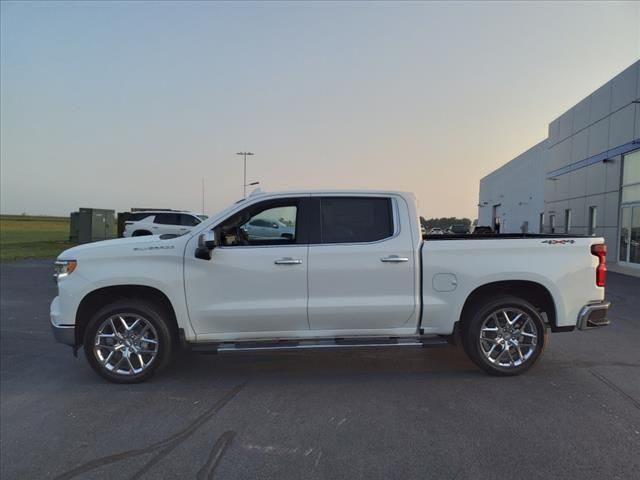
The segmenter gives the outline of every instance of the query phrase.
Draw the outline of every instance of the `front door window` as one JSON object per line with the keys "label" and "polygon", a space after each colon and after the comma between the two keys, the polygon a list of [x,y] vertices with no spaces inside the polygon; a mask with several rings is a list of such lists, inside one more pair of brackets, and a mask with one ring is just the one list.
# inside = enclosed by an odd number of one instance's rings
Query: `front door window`
{"label": "front door window", "polygon": [[287,204],[279,204],[273,205],[269,203],[264,208],[250,209],[233,216],[222,224],[219,228],[221,245],[226,247],[262,245],[285,245],[298,243],[298,236],[296,232],[296,221],[298,212],[297,201]]}
{"label": "front door window", "polygon": [[294,243],[295,237],[297,208],[294,206],[285,206],[268,209],[255,215],[241,227],[249,244],[262,241],[279,241],[288,240]]}

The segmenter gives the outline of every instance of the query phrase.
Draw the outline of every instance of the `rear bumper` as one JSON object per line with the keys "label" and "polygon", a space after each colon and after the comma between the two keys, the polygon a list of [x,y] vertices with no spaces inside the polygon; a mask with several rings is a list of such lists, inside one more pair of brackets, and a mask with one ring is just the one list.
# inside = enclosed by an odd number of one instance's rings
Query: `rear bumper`
{"label": "rear bumper", "polygon": [[579,312],[577,324],[578,329],[583,330],[591,329],[606,326],[610,324],[610,322],[607,317],[607,313],[610,306],[610,302],[601,302],[601,303],[585,305]]}

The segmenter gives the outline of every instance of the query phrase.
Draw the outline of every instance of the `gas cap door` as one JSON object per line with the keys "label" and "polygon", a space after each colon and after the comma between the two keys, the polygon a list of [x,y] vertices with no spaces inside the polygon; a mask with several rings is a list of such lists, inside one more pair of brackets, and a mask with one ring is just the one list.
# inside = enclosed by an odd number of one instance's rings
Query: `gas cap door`
{"label": "gas cap door", "polygon": [[439,273],[434,275],[432,280],[433,290],[440,292],[447,292],[454,291],[457,287],[457,279],[455,275],[451,273]]}

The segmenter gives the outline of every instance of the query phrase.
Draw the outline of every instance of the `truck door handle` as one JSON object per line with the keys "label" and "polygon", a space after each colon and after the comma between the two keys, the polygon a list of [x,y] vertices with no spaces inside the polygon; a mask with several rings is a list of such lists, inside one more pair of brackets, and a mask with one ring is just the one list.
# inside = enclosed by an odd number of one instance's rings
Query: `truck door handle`
{"label": "truck door handle", "polygon": [[381,261],[387,263],[397,263],[408,262],[410,258],[404,257],[400,257],[396,255],[389,255],[389,256],[381,258]]}
{"label": "truck door handle", "polygon": [[276,260],[273,262],[277,265],[291,265],[302,264],[302,260],[300,259],[296,259],[289,257],[285,257]]}

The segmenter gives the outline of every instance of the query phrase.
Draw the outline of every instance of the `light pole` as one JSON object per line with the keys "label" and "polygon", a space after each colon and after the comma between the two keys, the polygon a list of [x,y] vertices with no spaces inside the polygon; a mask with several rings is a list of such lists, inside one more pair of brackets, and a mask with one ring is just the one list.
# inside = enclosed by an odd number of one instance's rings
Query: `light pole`
{"label": "light pole", "polygon": [[246,164],[247,156],[252,156],[255,154],[251,152],[238,152],[237,155],[240,155],[244,157],[244,166],[243,187],[243,198],[246,198],[246,188],[247,184],[246,177]]}

